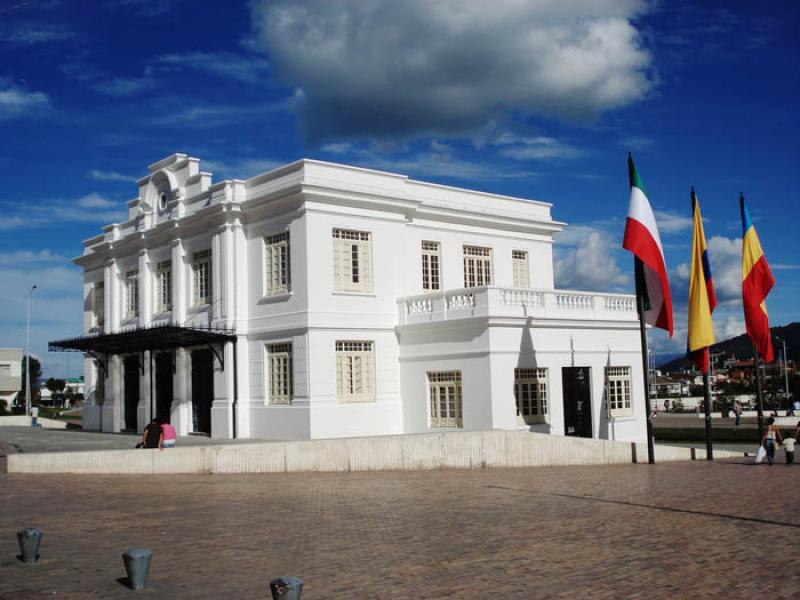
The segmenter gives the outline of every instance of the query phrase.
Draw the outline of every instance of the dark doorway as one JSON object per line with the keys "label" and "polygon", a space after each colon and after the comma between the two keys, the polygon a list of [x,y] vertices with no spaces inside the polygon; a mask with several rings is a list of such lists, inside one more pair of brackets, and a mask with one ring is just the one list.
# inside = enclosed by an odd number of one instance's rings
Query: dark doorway
{"label": "dark doorway", "polygon": [[140,364],[138,356],[127,356],[124,360],[124,429],[129,430],[137,431],[137,409],[140,397]]}
{"label": "dark doorway", "polygon": [[214,358],[211,350],[196,350],[191,352],[192,370],[192,392],[193,426],[194,432],[211,434],[211,408],[213,400],[213,376]]}
{"label": "dark doorway", "polygon": [[158,353],[155,360],[156,366],[156,417],[160,419],[170,419],[172,401],[173,401],[173,373],[174,355],[171,353]]}
{"label": "dark doorway", "polygon": [[564,412],[565,435],[592,438],[592,430],[591,391],[590,389],[591,373],[590,367],[563,367],[562,372],[563,400]]}

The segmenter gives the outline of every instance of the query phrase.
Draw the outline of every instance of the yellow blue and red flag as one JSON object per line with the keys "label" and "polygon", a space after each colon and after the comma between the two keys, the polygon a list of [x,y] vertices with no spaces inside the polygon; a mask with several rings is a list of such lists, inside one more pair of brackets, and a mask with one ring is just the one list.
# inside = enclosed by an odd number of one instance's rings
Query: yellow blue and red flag
{"label": "yellow blue and red flag", "polygon": [[765,257],[758,237],[746,206],[743,193],[740,195],[740,203],[743,231],[742,268],[742,292],[746,331],[765,363],[773,362],[774,358],[765,299],[771,289],[775,285],[775,281]]}
{"label": "yellow blue and red flag", "polygon": [[711,315],[717,304],[699,204],[694,188],[691,189],[691,196],[693,215],[693,235],[689,292],[688,315],[688,352],[691,360],[704,375],[709,369],[709,347],[715,343],[712,320]]}

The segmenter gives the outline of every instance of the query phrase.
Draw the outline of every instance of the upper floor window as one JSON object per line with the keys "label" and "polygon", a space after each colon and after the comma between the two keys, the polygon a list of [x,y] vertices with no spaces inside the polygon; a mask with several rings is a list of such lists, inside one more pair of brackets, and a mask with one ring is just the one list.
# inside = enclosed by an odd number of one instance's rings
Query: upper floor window
{"label": "upper floor window", "polygon": [[193,282],[193,306],[209,304],[211,300],[211,250],[207,249],[198,252],[194,252],[192,264]]}
{"label": "upper floor window", "polygon": [[374,382],[374,370],[373,341],[336,341],[336,367],[337,399],[341,402],[373,401],[375,397]]}
{"label": "upper floor window", "polygon": [[268,296],[289,292],[290,270],[289,260],[290,254],[289,231],[264,237],[265,258],[264,269],[264,280],[265,284],[264,295]]}
{"label": "upper floor window", "polygon": [[172,275],[171,260],[158,262],[156,273],[157,282],[156,289],[156,300],[157,312],[164,312],[172,309]]}
{"label": "upper floor window", "polygon": [[124,286],[125,294],[125,318],[132,318],[138,316],[139,310],[139,296],[138,273],[138,269],[132,269],[125,272]]}
{"label": "upper floor window", "polygon": [[423,290],[440,290],[440,266],[441,262],[440,255],[440,246],[439,242],[427,241],[422,241],[422,286]]}
{"label": "upper floor window", "polygon": [[105,307],[105,298],[104,281],[99,282],[95,283],[93,293],[93,309],[95,324],[98,327],[104,327]]}
{"label": "upper floor window", "polygon": [[470,287],[487,286],[492,284],[491,266],[492,252],[491,248],[464,245],[463,249],[464,267],[464,287]]}
{"label": "upper floor window", "polygon": [[547,422],[548,405],[547,400],[547,368],[516,368],[515,373],[515,386],[514,386],[518,417],[527,424]]}
{"label": "upper floor window", "polygon": [[347,291],[368,292],[372,291],[372,279],[371,234],[368,232],[334,229],[333,233],[334,277],[334,290],[339,291]]}
{"label": "upper floor window", "polygon": [[269,402],[272,404],[291,404],[293,394],[292,389],[292,343],[281,343],[267,345],[267,352],[269,384]]}
{"label": "upper floor window", "polygon": [[0,363],[0,377],[7,376],[11,376],[11,365],[7,363]]}
{"label": "upper floor window", "polygon": [[614,417],[619,416],[626,416],[632,414],[631,396],[631,371],[630,367],[605,367],[607,394],[607,406],[610,416]]}
{"label": "upper floor window", "polygon": [[513,286],[517,288],[529,288],[529,276],[528,251],[514,250],[512,251],[513,275]]}

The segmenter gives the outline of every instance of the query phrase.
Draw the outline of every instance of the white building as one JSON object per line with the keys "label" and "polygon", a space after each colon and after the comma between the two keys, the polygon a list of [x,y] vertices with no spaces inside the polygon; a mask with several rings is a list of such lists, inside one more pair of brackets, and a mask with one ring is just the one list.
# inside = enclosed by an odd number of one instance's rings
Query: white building
{"label": "white building", "polygon": [[0,348],[0,402],[4,402],[6,410],[10,410],[18,401],[18,395],[22,389],[22,350],[17,348]]}
{"label": "white building", "polygon": [[197,160],[178,153],[150,166],[148,175],[139,180],[139,196],[128,203],[129,220],[104,227],[103,233],[84,242],[84,254],[74,261],[84,269],[85,336],[51,345],[86,351],[84,427],[113,431],[142,428],[152,415],[169,416],[181,435],[202,431],[212,436],[299,439],[408,433],[445,429],[520,429],[622,440],[645,439],[645,414],[638,323],[633,296],[554,290],[552,236],[565,226],[551,217],[551,204],[413,181],[400,175],[304,159],[249,179],[214,182]]}

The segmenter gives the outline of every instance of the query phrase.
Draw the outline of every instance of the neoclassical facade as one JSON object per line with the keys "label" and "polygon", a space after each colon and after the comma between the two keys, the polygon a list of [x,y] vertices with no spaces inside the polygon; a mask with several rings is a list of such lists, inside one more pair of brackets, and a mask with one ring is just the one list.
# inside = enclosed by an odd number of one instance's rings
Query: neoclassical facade
{"label": "neoclassical facade", "polygon": [[108,431],[141,430],[152,416],[169,417],[181,435],[202,433],[221,438],[240,437],[300,439],[379,435],[447,430],[516,429],[629,441],[645,439],[645,415],[637,314],[633,296],[554,289],[552,236],[566,225],[551,218],[551,204],[414,181],[401,175],[303,159],[249,179],[214,182],[197,159],[177,153],[150,166],[148,175],[138,181],[139,195],[128,203],[129,217],[84,242],[84,254],[74,261],[84,269],[85,335],[53,345],[86,351],[84,428]]}

